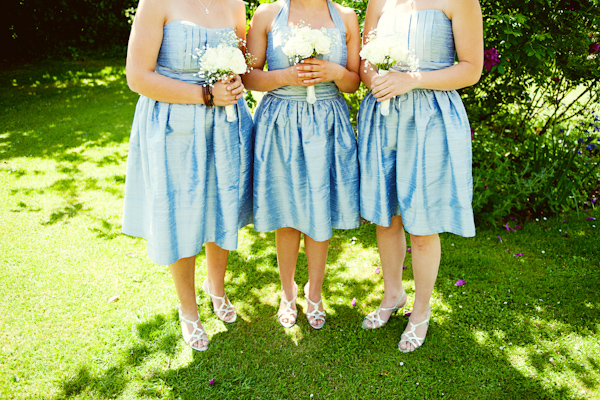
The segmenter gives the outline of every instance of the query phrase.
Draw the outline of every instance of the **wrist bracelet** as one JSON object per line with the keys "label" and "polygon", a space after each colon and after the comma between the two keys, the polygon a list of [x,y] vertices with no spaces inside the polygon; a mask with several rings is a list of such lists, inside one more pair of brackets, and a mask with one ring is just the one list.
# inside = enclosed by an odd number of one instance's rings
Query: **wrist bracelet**
{"label": "wrist bracelet", "polygon": [[209,84],[209,86],[207,86],[207,91],[209,99],[209,106],[214,106],[214,97],[212,93],[212,88]]}
{"label": "wrist bracelet", "polygon": [[207,86],[202,86],[202,93],[203,101],[205,106],[208,107],[212,105],[209,97]]}

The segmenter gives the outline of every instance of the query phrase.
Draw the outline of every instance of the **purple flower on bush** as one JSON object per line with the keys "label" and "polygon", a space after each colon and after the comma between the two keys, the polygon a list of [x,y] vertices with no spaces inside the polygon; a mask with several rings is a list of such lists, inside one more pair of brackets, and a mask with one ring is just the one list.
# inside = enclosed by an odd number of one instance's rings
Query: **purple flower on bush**
{"label": "purple flower on bush", "polygon": [[565,132],[564,129],[560,128],[562,129],[559,129],[559,133],[564,133]]}
{"label": "purple flower on bush", "polygon": [[598,43],[591,43],[589,46],[589,54],[595,54],[600,48],[600,44]]}
{"label": "purple flower on bush", "polygon": [[455,284],[455,286],[459,286],[458,287],[462,286],[466,284],[466,283],[467,282],[462,279],[458,279]]}
{"label": "purple flower on bush", "polygon": [[587,220],[596,220],[596,218],[594,217],[586,217]]}
{"label": "purple flower on bush", "polygon": [[501,237],[499,236],[496,237],[498,238],[500,243],[503,243],[503,241]]}
{"label": "purple flower on bush", "polygon": [[578,143],[582,144],[586,141],[582,138],[579,138],[578,141]]}
{"label": "purple flower on bush", "polygon": [[523,253],[518,253],[514,254],[514,257],[518,257],[523,256]]}
{"label": "purple flower on bush", "polygon": [[484,66],[487,72],[491,71],[492,67],[499,64],[500,63],[498,51],[493,47],[484,51]]}
{"label": "purple flower on bush", "polygon": [[598,147],[593,143],[591,144],[589,144],[586,148],[586,150],[591,151],[595,150]]}
{"label": "purple flower on bush", "polygon": [[215,383],[215,379],[213,378],[209,381],[209,385],[214,385]]}

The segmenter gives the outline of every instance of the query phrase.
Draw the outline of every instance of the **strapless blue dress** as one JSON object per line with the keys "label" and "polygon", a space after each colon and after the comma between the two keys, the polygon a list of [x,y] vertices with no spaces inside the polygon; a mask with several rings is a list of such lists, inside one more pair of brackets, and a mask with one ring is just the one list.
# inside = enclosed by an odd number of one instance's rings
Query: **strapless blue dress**
{"label": "strapless blue dress", "polygon": [[[251,114],[243,98],[235,105],[237,120],[227,123],[225,108],[159,102],[142,95],[137,102],[130,139],[127,166],[123,224],[122,230],[125,234],[147,239],[147,253],[156,264],[169,265],[181,258],[193,256],[199,253],[204,243],[214,242],[223,249],[234,250],[237,246],[238,230],[252,221],[252,178],[253,146]],[[210,29],[185,21],[174,21],[165,25],[162,45],[157,59],[156,72],[172,78],[201,85],[203,81],[197,75],[199,68],[196,52],[207,44],[216,46],[226,29]]]}
{"label": "strapless blue dress", "polygon": [[[317,241],[327,241],[332,235],[332,229],[349,229],[358,227],[360,223],[359,213],[357,145],[347,106],[336,85],[332,82],[315,84],[317,103],[309,104],[306,100],[307,87],[287,86],[265,93],[254,115],[255,152],[254,171],[254,226],[257,231],[265,232],[284,227],[295,228]],[[286,2],[274,22],[273,29],[269,32],[266,57],[269,70],[283,69],[292,65],[282,50],[291,31],[288,26],[289,2]],[[319,57],[345,66],[347,57],[345,27],[343,21],[332,3],[328,1],[329,11],[336,28],[326,29],[333,42],[330,53]]]}
{"label": "strapless blue dress", "polygon": [[[442,91],[417,89],[391,99],[389,116],[381,116],[380,105],[370,92],[363,100],[359,109],[358,134],[360,173],[360,204],[362,217],[381,226],[390,226],[392,216],[401,215],[406,231],[415,235],[426,235],[444,232],[450,232],[467,237],[476,235],[472,207],[472,162],[470,126],[461,98],[456,91]],[[451,22],[441,10],[430,9],[401,14],[391,11],[384,12],[378,23],[378,34],[393,35],[400,41],[407,43],[409,49],[414,50],[419,60],[419,71],[430,71],[449,67],[455,63],[455,50]]]}

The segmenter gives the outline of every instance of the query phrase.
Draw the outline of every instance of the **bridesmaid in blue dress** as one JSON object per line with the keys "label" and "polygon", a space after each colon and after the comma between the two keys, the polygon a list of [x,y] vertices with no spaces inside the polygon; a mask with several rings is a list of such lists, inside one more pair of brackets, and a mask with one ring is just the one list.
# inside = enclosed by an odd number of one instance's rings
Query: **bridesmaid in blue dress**
{"label": "bridesmaid in blue dress", "polygon": [[[253,148],[251,115],[242,97],[243,86],[239,75],[229,81],[214,83],[211,97],[198,74],[199,66],[196,53],[206,45],[216,46],[227,32],[234,31],[244,40],[246,26],[244,2],[237,0],[223,0],[211,2],[196,0],[140,0],[132,28],[127,55],[127,78],[130,88],[141,95],[136,107],[130,141],[127,168],[123,228],[125,234],[146,238],[148,255],[157,263],[169,266],[180,302],[179,317],[185,342],[195,350],[207,350],[208,337],[199,320],[195,289],[195,258],[205,244],[208,276],[202,288],[211,296],[216,316],[227,323],[236,321],[236,311],[225,295],[224,282],[228,251],[236,249],[238,230],[252,221],[252,166]],[[236,121],[227,123],[225,105],[236,105]]]}
{"label": "bridesmaid in blue dress", "polygon": [[[357,147],[346,104],[339,91],[354,93],[360,84],[359,69],[360,34],[355,11],[327,0],[280,0],[274,3],[260,5],[253,16],[248,33],[248,49],[256,58],[253,71],[243,77],[247,89],[266,92],[254,115],[255,149],[254,178],[254,228],[261,232],[276,230],[276,244],[282,291],[281,302],[278,314],[279,321],[285,327],[294,326],[297,314],[295,301],[298,290],[294,277],[302,232],[303,234],[308,267],[309,281],[303,289],[307,300],[307,320],[314,329],[321,329],[325,322],[325,314],[321,298],[321,292],[327,258],[328,244],[333,229],[352,229],[360,225],[359,212]],[[333,43],[330,53],[293,65],[282,50],[291,33],[290,27],[308,23],[312,29],[325,28]],[[307,86],[315,85],[317,101],[313,104],[306,102]],[[263,70],[266,60],[269,71]]]}
{"label": "bridesmaid in blue dress", "polygon": [[[414,351],[424,343],[430,316],[429,303],[437,276],[441,255],[439,232],[451,232],[468,238],[475,235],[472,207],[471,144],[469,123],[461,100],[456,90],[476,83],[481,75],[483,59],[483,42],[481,9],[477,0],[370,0],[367,8],[364,35],[377,27],[378,35],[392,36],[415,52],[420,64],[416,73],[395,72],[381,77],[372,67],[361,67],[361,79],[372,90],[363,100],[359,113],[359,158],[361,173],[360,203],[362,217],[377,224],[377,239],[383,273],[385,294],[380,307],[365,318],[362,328],[373,329],[382,327],[396,310],[403,307],[407,300],[402,284],[402,266],[406,252],[405,229],[410,235],[415,287],[415,300],[408,324],[400,339],[399,350],[403,352]],[[381,116],[380,102],[391,99],[389,116]]]}

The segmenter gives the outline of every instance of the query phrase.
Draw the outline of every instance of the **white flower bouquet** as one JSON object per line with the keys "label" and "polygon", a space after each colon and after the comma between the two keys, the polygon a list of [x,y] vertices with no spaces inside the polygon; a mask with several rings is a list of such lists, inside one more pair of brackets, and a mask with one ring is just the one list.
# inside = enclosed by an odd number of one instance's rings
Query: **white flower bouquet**
{"label": "white flower bouquet", "polygon": [[[370,64],[378,68],[378,73],[381,77],[387,75],[392,67],[396,67],[391,71],[414,72],[418,70],[418,60],[412,50],[409,51],[406,45],[402,44],[398,39],[392,36],[379,36],[376,31],[371,31],[368,35],[366,43],[360,52],[360,57]],[[385,116],[389,115],[389,108],[390,100],[382,102],[380,110],[381,114]]]}
{"label": "white flower bouquet", "polygon": [[[198,75],[203,78],[211,88],[217,81],[227,81],[235,74],[243,74],[252,70],[248,66],[251,61],[251,55],[243,52],[240,48],[243,42],[232,30],[225,35],[217,47],[211,47],[207,46],[202,50],[198,51],[200,70]],[[229,105],[225,107],[228,122],[235,121],[236,118],[234,105]]]}
{"label": "white flower bouquet", "polygon": [[[307,25],[299,25],[291,28],[291,35],[282,49],[284,53],[289,59],[291,63],[296,64],[302,60],[308,58],[313,58],[319,55],[329,54],[332,43],[331,38],[329,37],[325,28],[318,29],[312,29]],[[316,102],[315,87],[310,85],[307,89],[307,102],[313,104]]]}

